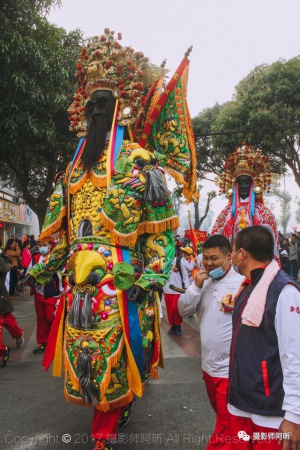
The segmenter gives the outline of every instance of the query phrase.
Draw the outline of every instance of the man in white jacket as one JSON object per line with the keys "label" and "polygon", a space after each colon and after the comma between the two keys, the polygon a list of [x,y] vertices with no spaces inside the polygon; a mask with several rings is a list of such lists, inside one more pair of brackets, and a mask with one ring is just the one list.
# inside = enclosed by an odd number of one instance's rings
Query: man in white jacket
{"label": "man in white jacket", "polygon": [[182,316],[190,316],[197,312],[199,320],[203,377],[205,382],[208,396],[216,415],[216,426],[207,449],[214,449],[231,450],[229,427],[229,414],[227,408],[226,394],[228,385],[229,357],[232,332],[232,315],[233,305],[231,301],[232,295],[244,279],[231,268],[231,247],[228,239],[221,235],[213,235],[203,243],[203,268],[198,271],[194,281],[179,299],[178,306],[179,311]]}

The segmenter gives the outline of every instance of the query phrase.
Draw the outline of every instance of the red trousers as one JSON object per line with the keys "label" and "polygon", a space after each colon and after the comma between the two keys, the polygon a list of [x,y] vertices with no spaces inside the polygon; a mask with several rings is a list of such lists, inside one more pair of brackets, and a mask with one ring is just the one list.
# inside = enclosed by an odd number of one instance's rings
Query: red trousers
{"label": "red trousers", "polygon": [[227,450],[232,450],[229,426],[229,419],[230,415],[227,408],[226,394],[228,383],[228,378],[219,378],[210,376],[209,374],[203,371],[203,376],[209,400],[216,414],[216,422],[214,431],[206,448],[208,450],[218,449]]}
{"label": "red trousers", "polygon": [[43,295],[37,292],[34,293],[35,301],[35,305],[37,320],[37,332],[36,334],[37,338],[37,342],[39,345],[47,343],[49,335],[54,318],[55,306],[58,299],[54,297],[47,299],[45,299]]}
{"label": "red trousers", "polygon": [[2,344],[2,334],[3,328],[1,327],[5,327],[12,337],[13,339],[17,339],[22,336],[23,331],[18,325],[14,316],[12,313],[9,313],[4,316],[0,316],[0,355],[3,356],[6,349],[6,348],[7,347]]}
{"label": "red trousers", "polygon": [[97,439],[110,440],[114,440],[117,438],[118,430],[118,422],[125,406],[110,410],[106,412],[101,412],[95,408],[93,417],[92,428],[92,434],[93,438]]}
{"label": "red trousers", "polygon": [[182,318],[178,310],[178,300],[180,296],[180,294],[169,294],[165,293],[164,295],[166,307],[167,311],[168,321],[171,326],[177,326],[181,325],[182,321]]}
{"label": "red trousers", "polygon": [[[243,450],[263,450],[267,449],[272,450],[279,450],[283,447],[278,445],[278,437],[276,437],[277,429],[269,428],[260,426],[253,423],[251,419],[242,417],[238,417],[230,414],[230,433],[232,437],[232,449]],[[249,441],[239,438],[237,434],[243,431],[250,437]]]}

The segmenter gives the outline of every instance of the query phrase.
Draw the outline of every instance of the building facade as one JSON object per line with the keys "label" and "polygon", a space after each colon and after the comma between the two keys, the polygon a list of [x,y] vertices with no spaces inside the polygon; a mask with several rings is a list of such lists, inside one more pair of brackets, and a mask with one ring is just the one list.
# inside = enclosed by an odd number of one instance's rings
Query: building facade
{"label": "building facade", "polygon": [[16,197],[12,191],[6,188],[0,188],[0,237],[4,246],[6,242],[13,234],[17,234],[18,238],[22,239],[25,234],[33,234],[36,238],[39,234],[39,225],[37,216],[20,198]]}

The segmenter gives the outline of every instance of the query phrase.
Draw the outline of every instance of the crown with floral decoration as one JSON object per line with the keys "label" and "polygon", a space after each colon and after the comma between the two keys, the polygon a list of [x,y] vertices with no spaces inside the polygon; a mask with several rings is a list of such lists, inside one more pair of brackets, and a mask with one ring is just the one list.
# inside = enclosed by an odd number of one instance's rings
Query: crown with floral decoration
{"label": "crown with floral decoration", "polygon": [[74,99],[68,110],[71,131],[76,131],[79,136],[85,135],[87,130],[85,118],[85,108],[86,102],[90,99],[93,92],[97,90],[107,90],[111,91],[114,97],[119,99],[120,103],[120,109],[117,119],[117,123],[122,126],[129,125],[135,122],[139,114],[143,114],[143,108],[145,100],[145,89],[168,72],[165,68],[152,65],[142,52],[135,52],[132,47],[124,47],[118,42],[122,37],[119,32],[116,40],[115,33],[106,28],[103,35],[95,37],[89,40],[87,46],[81,50],[81,53],[76,65],[77,70],[76,75],[79,81],[80,85],[75,94]]}
{"label": "crown with floral decoration", "polygon": [[262,151],[259,148],[254,150],[252,146],[248,146],[246,143],[242,143],[242,146],[236,149],[234,153],[229,154],[225,164],[225,170],[219,178],[218,183],[220,189],[219,193],[229,196],[233,195],[233,187],[238,177],[242,175],[246,175],[251,177],[254,185],[254,190],[256,194],[262,194],[262,192],[270,192],[271,177],[271,173],[269,169],[270,166],[269,157],[262,155]]}

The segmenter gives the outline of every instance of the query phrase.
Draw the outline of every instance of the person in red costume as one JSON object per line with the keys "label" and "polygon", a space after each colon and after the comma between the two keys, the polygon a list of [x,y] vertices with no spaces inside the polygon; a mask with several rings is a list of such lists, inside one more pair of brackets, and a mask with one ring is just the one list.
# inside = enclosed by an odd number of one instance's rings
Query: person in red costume
{"label": "person in red costume", "polygon": [[[34,354],[44,353],[48,340],[52,325],[55,315],[57,303],[59,301],[60,293],[62,289],[61,282],[56,272],[55,274],[54,272],[52,280],[43,285],[36,283],[35,287],[31,290],[34,296],[37,322],[37,327],[36,336],[38,347],[33,350]],[[40,263],[44,263],[48,261],[50,256],[51,242],[39,242],[39,253],[34,256],[33,259],[32,264]]]}
{"label": "person in red costume", "polygon": [[234,241],[237,234],[241,229],[254,225],[262,225],[268,228],[271,232],[273,236],[275,244],[274,253],[276,261],[279,261],[279,245],[277,228],[275,216],[264,203],[263,196],[263,192],[270,192],[271,174],[269,168],[269,158],[263,155],[260,149],[255,150],[250,146],[243,143],[241,147],[237,148],[235,152],[229,155],[225,165],[225,169],[220,178],[219,186],[220,188],[220,194],[225,194],[229,199],[229,203],[221,212],[217,218],[212,230],[211,234],[221,234],[230,240],[231,245]]}

